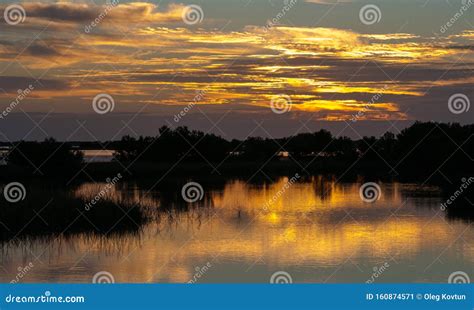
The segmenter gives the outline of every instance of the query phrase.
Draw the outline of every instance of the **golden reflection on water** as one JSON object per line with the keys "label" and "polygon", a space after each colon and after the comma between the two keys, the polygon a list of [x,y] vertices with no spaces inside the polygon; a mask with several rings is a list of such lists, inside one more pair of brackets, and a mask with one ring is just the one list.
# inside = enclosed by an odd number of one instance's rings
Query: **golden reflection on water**
{"label": "golden reflection on water", "polygon": [[[222,188],[207,191],[202,204],[183,211],[168,209],[154,222],[146,226],[140,234],[106,238],[82,235],[45,241],[34,241],[24,245],[10,246],[2,252],[3,264],[12,278],[20,264],[35,259],[31,254],[42,255],[34,270],[24,280],[28,282],[47,281],[74,282],[89,282],[95,272],[105,270],[113,274],[118,282],[188,282],[200,267],[209,262],[212,266],[200,280],[204,282],[267,282],[271,273],[284,269],[293,275],[295,282],[366,282],[374,267],[389,261],[391,267],[379,280],[385,282],[442,282],[452,268],[462,270],[474,263],[474,231],[468,224],[461,222],[448,222],[439,208],[440,197],[418,194],[422,191],[431,192],[431,188],[420,188],[415,185],[392,183],[382,184],[382,197],[375,203],[362,202],[359,195],[360,183],[337,183],[319,176],[284,187],[290,180],[285,177],[272,184],[251,185],[239,180],[228,181]],[[162,209],[166,207],[159,191],[150,193],[133,184],[122,184],[107,193],[107,200],[139,202],[149,208]],[[89,199],[101,191],[105,184],[84,184],[74,191],[74,195]],[[1,276],[4,281],[8,280],[9,276]]]}

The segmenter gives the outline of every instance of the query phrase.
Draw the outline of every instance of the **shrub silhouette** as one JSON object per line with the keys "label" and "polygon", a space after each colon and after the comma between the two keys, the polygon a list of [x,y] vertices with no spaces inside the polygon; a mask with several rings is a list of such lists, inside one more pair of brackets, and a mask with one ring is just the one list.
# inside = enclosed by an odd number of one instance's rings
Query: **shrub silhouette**
{"label": "shrub silhouette", "polygon": [[474,129],[473,125],[462,126],[458,124],[441,124],[432,122],[424,123],[418,122],[410,127],[405,129],[398,135],[395,150],[397,157],[396,167],[402,174],[415,174],[428,176],[439,169],[447,173],[452,172],[467,172],[473,170],[474,148],[474,138],[473,140]]}
{"label": "shrub silhouette", "polygon": [[224,159],[229,152],[230,144],[222,138],[212,134],[206,134],[202,132],[194,130],[190,130],[186,127],[179,127],[173,130],[166,126],[159,128],[159,135],[155,137],[140,137],[136,139],[129,136],[125,136],[116,144],[118,145],[116,155],[119,160],[129,161],[133,161],[137,160],[149,162],[165,162],[175,160],[184,157],[184,161],[200,162],[203,161],[216,161]]}
{"label": "shrub silhouette", "polygon": [[21,141],[14,145],[6,158],[8,165],[19,166],[26,169],[31,172],[37,174],[62,174],[76,171],[80,166],[82,162],[83,156],[82,152],[72,150],[68,144],[58,142],[52,138],[48,138],[41,142],[33,142]]}
{"label": "shrub silhouette", "polygon": [[174,162],[179,159],[190,162],[215,161],[237,161],[262,163],[273,160],[278,160],[282,152],[299,161],[324,162],[329,160],[343,167],[362,170],[370,169],[387,174],[428,177],[439,170],[446,174],[458,174],[473,170],[474,146],[474,125],[445,124],[432,122],[423,123],[417,122],[397,135],[388,132],[379,138],[373,137],[364,137],[355,141],[345,137],[334,138],[329,131],[323,130],[312,133],[303,133],[295,136],[278,139],[272,139],[257,137],[250,137],[243,141],[237,140],[228,141],[220,137],[182,127],[171,129],[167,126],[160,128],[160,135],[156,137],[141,137],[137,139],[127,136],[118,142],[117,159],[129,161]]}
{"label": "shrub silhouette", "polygon": [[[297,162],[296,167],[308,166],[309,171],[332,171],[337,172],[349,170],[358,173],[375,172],[379,174],[422,177],[429,178],[436,173],[459,176],[474,172],[474,125],[447,124],[431,122],[417,122],[397,135],[389,132],[380,137],[364,137],[358,140],[352,140],[346,137],[333,137],[330,132],[323,130],[312,133],[304,133],[290,137],[275,139],[256,137],[250,137],[242,141],[236,139],[229,141],[216,135],[181,127],[174,129],[164,126],[159,129],[159,134],[154,137],[135,137],[125,136],[120,140],[106,143],[116,149],[115,158],[124,163],[142,162],[153,164],[159,163],[166,165],[178,163],[197,164],[213,162],[218,164],[240,162],[242,166],[250,163],[260,165],[272,161],[279,161],[284,155],[291,159],[288,164]],[[8,165],[23,167],[34,173],[57,174],[73,172],[80,168],[82,161],[82,154],[71,149],[70,144],[57,142],[53,139],[47,139],[42,142],[28,142],[22,141],[14,145],[7,158]],[[284,164],[272,165],[273,169],[283,169]]]}

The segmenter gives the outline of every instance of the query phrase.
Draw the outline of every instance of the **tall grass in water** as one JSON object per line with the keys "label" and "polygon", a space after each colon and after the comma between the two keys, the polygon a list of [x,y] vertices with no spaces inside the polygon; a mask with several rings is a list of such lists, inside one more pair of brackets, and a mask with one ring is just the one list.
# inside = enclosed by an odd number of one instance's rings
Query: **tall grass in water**
{"label": "tall grass in water", "polygon": [[3,200],[0,205],[0,242],[18,238],[37,237],[49,235],[65,235],[79,233],[92,233],[101,235],[138,232],[149,219],[142,208],[135,204],[120,202],[115,202],[108,199],[102,199],[96,202],[92,207],[86,208],[87,200],[60,190],[56,191],[33,189],[28,191],[25,199],[15,203],[10,203]]}

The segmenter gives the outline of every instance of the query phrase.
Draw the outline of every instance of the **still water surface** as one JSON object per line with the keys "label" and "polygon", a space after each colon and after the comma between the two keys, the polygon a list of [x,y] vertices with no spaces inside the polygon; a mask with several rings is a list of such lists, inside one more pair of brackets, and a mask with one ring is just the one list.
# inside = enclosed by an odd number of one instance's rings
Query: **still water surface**
{"label": "still water surface", "polygon": [[[31,263],[35,266],[22,278],[21,282],[91,282],[95,273],[102,271],[110,272],[117,282],[187,282],[194,278],[203,283],[252,282],[267,283],[274,272],[287,271],[295,282],[365,282],[371,278],[378,282],[446,282],[450,273],[460,270],[472,274],[474,263],[474,227],[466,221],[448,219],[439,206],[443,201],[436,188],[411,184],[385,183],[381,185],[382,197],[375,203],[362,202],[359,195],[360,183],[336,183],[330,179],[315,177],[308,180],[296,183],[285,189],[288,179],[283,177],[277,182],[269,184],[248,184],[239,180],[230,180],[217,189],[207,190],[202,201],[197,205],[186,210],[174,211],[172,199],[160,191],[150,192],[133,183],[119,183],[107,194],[108,199],[140,201],[144,207],[165,210],[159,218],[143,227],[139,233],[108,237],[101,237],[81,234],[67,237],[61,236],[5,244],[1,246],[1,265],[5,271],[0,274],[0,282],[9,282],[17,275],[19,268]],[[105,184],[89,183],[74,189],[74,194],[88,199],[100,191]],[[175,196],[176,202],[181,198],[179,192]]]}

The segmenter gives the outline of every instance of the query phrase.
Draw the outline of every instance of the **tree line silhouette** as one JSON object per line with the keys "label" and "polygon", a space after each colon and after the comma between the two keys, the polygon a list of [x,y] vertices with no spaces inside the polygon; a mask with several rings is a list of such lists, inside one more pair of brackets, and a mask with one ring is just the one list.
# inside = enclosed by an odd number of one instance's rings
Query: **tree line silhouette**
{"label": "tree line silhouette", "polygon": [[[438,172],[448,175],[462,175],[473,171],[474,147],[474,125],[462,125],[455,123],[418,122],[396,134],[389,132],[380,137],[364,137],[356,141],[346,137],[334,137],[328,130],[322,130],[311,133],[302,133],[294,136],[276,139],[256,137],[250,137],[244,140],[227,140],[219,136],[183,127],[173,129],[166,126],[160,127],[157,137],[143,136],[138,137],[124,136],[121,140],[101,143],[98,145],[106,145],[115,151],[115,159],[121,163],[146,164],[150,165],[167,163],[192,164],[213,163],[217,165],[243,163],[279,163],[280,167],[288,163],[300,163],[306,168],[317,167],[318,171],[332,170],[337,171],[351,169],[364,171],[375,170],[381,173],[393,175],[411,175],[426,176]],[[22,141],[10,144],[11,150],[5,158],[9,166],[20,167],[34,173],[40,171],[45,174],[61,171],[62,173],[79,169],[83,163],[83,154],[78,150],[82,147],[92,147],[95,143],[59,142],[50,138],[42,142],[32,142]]]}

